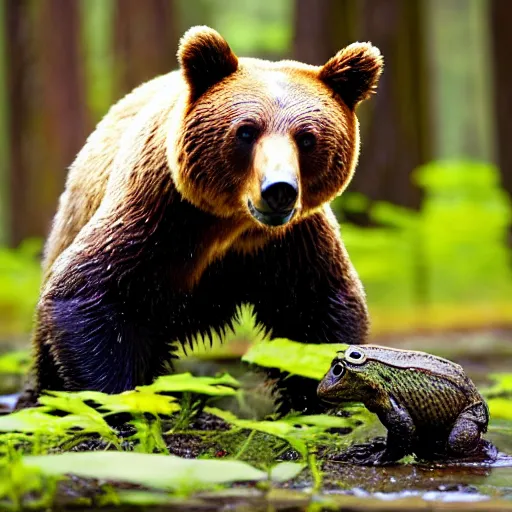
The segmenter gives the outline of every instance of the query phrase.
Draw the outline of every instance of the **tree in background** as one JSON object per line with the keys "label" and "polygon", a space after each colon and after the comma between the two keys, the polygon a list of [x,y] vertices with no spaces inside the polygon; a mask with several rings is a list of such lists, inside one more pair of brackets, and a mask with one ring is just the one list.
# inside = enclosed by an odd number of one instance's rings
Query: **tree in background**
{"label": "tree in background", "polygon": [[173,0],[117,0],[115,11],[115,55],[118,68],[121,92],[126,93],[150,78],[167,73],[176,68],[177,64],[176,54],[179,37],[177,27],[177,21],[174,16],[174,4]]}
{"label": "tree in background", "polygon": [[510,49],[512,45],[512,33],[510,25],[512,18],[512,2],[508,0],[491,0],[491,20],[492,46],[494,57],[494,86],[495,112],[497,127],[497,139],[498,143],[497,160],[501,169],[502,183],[508,193],[512,195],[512,71],[512,66],[510,66]]}
{"label": "tree in background", "polygon": [[7,30],[7,64],[11,171],[10,176],[11,225],[10,230],[12,243],[16,245],[24,238],[44,233],[56,207],[56,198],[62,189],[67,167],[83,142],[88,128],[87,115],[84,99],[83,77],[79,57],[79,33],[80,23],[78,3],[65,0],[48,0],[40,3],[28,0],[10,0],[6,6]]}
{"label": "tree in background", "polygon": [[[14,246],[27,237],[46,235],[56,208],[58,197],[62,191],[68,167],[85,141],[87,135],[109,105],[137,85],[159,74],[166,73],[176,67],[177,31],[174,27],[173,0],[116,0],[112,2],[89,0],[82,2],[71,0],[7,0],[5,7],[6,70],[7,84],[6,102],[8,106],[9,214],[9,243]],[[95,69],[90,60],[106,59],[100,75],[90,78]],[[97,80],[113,84],[111,92],[95,85]],[[97,39],[104,42],[103,48],[96,49]],[[98,23],[98,15],[103,13],[104,24]]]}
{"label": "tree in background", "polygon": [[425,78],[426,68],[426,58],[424,46],[424,25],[422,21],[423,1],[397,0],[296,0],[294,55],[295,59],[317,64],[323,63],[338,50],[354,41],[368,40],[380,48],[385,58],[385,70],[380,82],[378,93],[374,99],[361,107],[359,114],[362,122],[362,139],[363,149],[357,171],[349,190],[360,192],[373,200],[384,200],[416,208],[421,200],[419,191],[410,180],[410,173],[416,167],[432,158],[432,150],[429,143],[429,130],[431,122],[429,112],[428,82]]}

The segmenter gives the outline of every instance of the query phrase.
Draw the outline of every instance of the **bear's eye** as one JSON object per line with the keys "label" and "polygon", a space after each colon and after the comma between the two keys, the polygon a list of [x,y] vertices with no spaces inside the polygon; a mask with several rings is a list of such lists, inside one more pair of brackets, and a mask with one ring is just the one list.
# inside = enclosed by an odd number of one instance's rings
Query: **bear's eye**
{"label": "bear's eye", "polygon": [[246,124],[239,127],[236,133],[237,138],[241,141],[245,143],[249,144],[253,143],[256,139],[258,135],[258,129],[251,125]]}
{"label": "bear's eye", "polygon": [[298,146],[301,150],[308,151],[312,150],[315,147],[316,143],[316,137],[313,133],[309,132],[305,133],[303,133],[297,136],[297,142]]}

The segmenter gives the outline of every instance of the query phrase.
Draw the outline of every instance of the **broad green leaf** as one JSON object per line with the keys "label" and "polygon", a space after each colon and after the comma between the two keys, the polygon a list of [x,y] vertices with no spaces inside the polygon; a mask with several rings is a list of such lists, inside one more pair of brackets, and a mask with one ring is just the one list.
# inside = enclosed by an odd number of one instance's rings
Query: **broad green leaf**
{"label": "broad green leaf", "polygon": [[328,370],[333,359],[336,355],[337,351],[343,351],[349,346],[345,344],[304,344],[281,338],[270,341],[264,341],[256,344],[249,349],[242,359],[243,361],[265,367],[276,368],[297,375],[319,380],[323,377]]}
{"label": "broad green leaf", "polygon": [[46,413],[50,408],[41,407],[32,409],[25,409],[5,415],[0,416],[0,432],[20,432],[31,433],[41,431],[45,431],[49,434],[55,433],[56,429],[61,434],[63,430],[58,423],[58,417]]}
{"label": "broad green leaf", "polygon": [[110,395],[103,393],[90,391],[78,392],[79,396],[84,400],[91,400],[99,404],[113,413],[118,413],[125,412],[135,414],[146,413],[150,413],[158,415],[169,415],[180,410],[180,406],[177,402],[175,397],[160,395],[154,392],[150,392],[142,388],[136,390],[130,391],[115,395]]}
{"label": "broad green leaf", "polygon": [[[301,425],[319,427],[323,429],[340,428],[353,428],[359,425],[364,417],[371,415],[363,405],[357,407],[353,407],[353,414],[347,417],[327,415],[326,414],[299,416],[286,418],[282,420],[295,425]],[[347,410],[346,406],[343,410]]]}
{"label": "broad green leaf", "polygon": [[100,415],[76,414],[69,414],[65,416],[58,416],[46,413],[51,408],[39,407],[40,408],[26,409],[9,414],[4,416],[0,416],[0,431],[5,432],[18,432],[31,433],[52,436],[63,436],[69,433],[73,429],[80,429],[84,432],[89,433],[98,433],[115,444],[118,445],[116,434]]}
{"label": "broad green leaf", "polygon": [[239,387],[238,381],[229,375],[225,374],[219,377],[196,377],[188,373],[182,373],[180,374],[168,375],[160,377],[152,384],[147,386],[141,386],[137,388],[139,391],[156,393],[163,392],[189,392],[217,396],[223,396],[234,395],[238,392],[234,389]]}
{"label": "broad green leaf", "polygon": [[294,478],[308,465],[303,463],[289,462],[282,462],[272,467],[270,473],[270,479],[275,482],[285,482]]}
{"label": "broad green leaf", "polygon": [[26,466],[39,468],[46,475],[61,475],[72,474],[80,477],[100,479],[130,483],[155,488],[185,492],[197,489],[208,488],[215,484],[224,484],[241,481],[259,481],[267,479],[267,474],[244,462],[231,460],[184,459],[176,456],[127,452],[83,452],[41,456],[27,456],[22,459]]}
{"label": "broad green leaf", "polygon": [[70,429],[74,427],[80,428],[87,432],[96,432],[108,439],[115,442],[115,431],[111,428],[103,417],[101,413],[85,403],[79,393],[74,393],[55,391],[51,391],[39,398],[39,402],[43,405],[55,410],[61,410],[70,414],[62,417],[55,416],[55,423],[66,429]]}

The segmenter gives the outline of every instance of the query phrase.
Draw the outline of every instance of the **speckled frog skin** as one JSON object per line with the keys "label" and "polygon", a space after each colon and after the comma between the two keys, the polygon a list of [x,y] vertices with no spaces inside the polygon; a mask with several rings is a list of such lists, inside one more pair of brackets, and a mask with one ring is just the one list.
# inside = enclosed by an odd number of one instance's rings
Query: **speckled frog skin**
{"label": "speckled frog skin", "polygon": [[478,449],[482,432],[486,432],[489,419],[488,407],[472,382],[465,374],[461,366],[450,361],[422,352],[401,350],[373,345],[350,346],[333,360],[331,367],[318,386],[318,397],[335,404],[344,401],[360,401],[372,412],[376,413],[388,432],[385,450],[375,459],[375,463],[394,462],[408,454],[415,454],[424,459],[434,459],[444,457],[465,457]]}

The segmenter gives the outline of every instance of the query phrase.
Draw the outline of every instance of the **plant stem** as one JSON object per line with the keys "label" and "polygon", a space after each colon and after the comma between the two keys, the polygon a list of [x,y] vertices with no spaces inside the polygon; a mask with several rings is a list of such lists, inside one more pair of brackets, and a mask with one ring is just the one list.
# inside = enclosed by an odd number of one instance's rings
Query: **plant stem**
{"label": "plant stem", "polygon": [[237,459],[240,457],[247,448],[252,440],[254,436],[255,432],[253,429],[242,446],[234,458]]}

